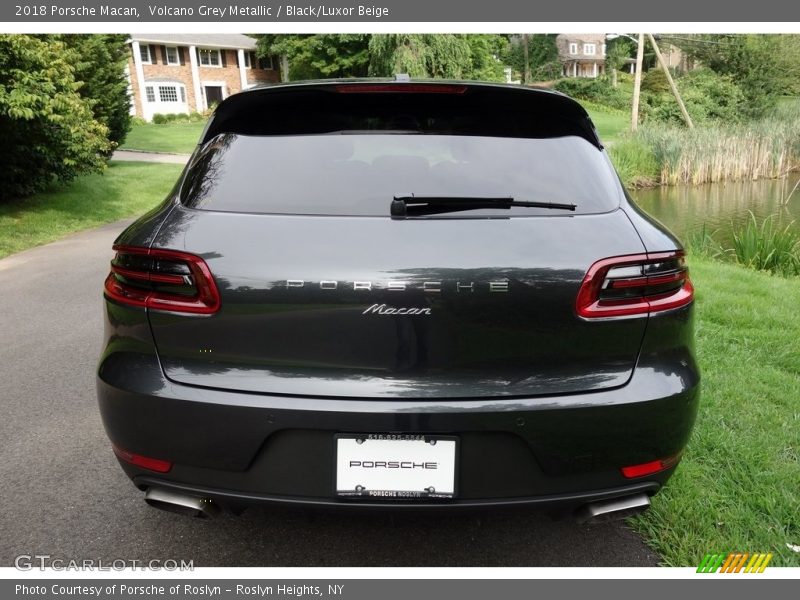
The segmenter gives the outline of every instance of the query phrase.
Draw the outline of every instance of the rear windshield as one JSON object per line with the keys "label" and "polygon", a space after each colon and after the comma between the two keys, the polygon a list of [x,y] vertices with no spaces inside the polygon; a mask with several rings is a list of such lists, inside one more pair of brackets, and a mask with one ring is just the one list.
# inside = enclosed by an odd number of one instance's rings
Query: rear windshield
{"label": "rear windshield", "polygon": [[517,200],[576,204],[576,213],[563,213],[534,208],[484,209],[445,215],[454,218],[488,215],[514,216],[599,213],[618,207],[618,182],[602,152],[585,139],[574,135],[534,138],[408,133],[398,123],[397,130],[373,132],[355,131],[302,135],[246,135],[238,133],[221,133],[205,144],[192,164],[181,192],[182,203],[196,209],[235,212],[319,215],[388,216],[393,196],[511,197]]}

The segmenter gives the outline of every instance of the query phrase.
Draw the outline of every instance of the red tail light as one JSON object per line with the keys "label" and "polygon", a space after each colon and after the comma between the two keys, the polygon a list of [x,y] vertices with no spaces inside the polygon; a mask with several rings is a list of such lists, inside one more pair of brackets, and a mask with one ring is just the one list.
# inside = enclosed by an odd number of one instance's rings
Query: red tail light
{"label": "red tail light", "polygon": [[340,93],[415,93],[438,94],[462,94],[466,92],[466,86],[460,85],[438,84],[418,84],[410,83],[374,84],[345,84],[336,86],[336,91]]}
{"label": "red tail light", "polygon": [[675,466],[680,460],[681,454],[641,464],[624,467],[620,470],[625,478],[636,478],[654,474]]}
{"label": "red tail light", "polygon": [[202,314],[213,314],[220,308],[220,297],[215,282],[207,265],[202,258],[185,252],[125,246],[113,246],[117,253],[111,264],[111,271],[105,282],[105,293],[107,297],[123,304],[175,312]]}
{"label": "red tail light", "polygon": [[694,289],[690,281],[683,251],[630,255],[604,259],[592,264],[581,285],[576,302],[576,309],[579,316],[587,319],[644,315],[676,308],[689,304],[693,299]]}
{"label": "red tail light", "polygon": [[143,456],[129,452],[114,445],[112,445],[113,450],[115,455],[123,461],[138,467],[161,473],[168,473],[171,469],[172,463],[168,461]]}

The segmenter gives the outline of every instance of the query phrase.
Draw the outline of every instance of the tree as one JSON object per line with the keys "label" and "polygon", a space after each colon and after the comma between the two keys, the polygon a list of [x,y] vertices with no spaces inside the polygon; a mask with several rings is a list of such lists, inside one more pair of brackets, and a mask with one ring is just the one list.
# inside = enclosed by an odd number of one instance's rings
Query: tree
{"label": "tree", "polygon": [[505,65],[501,57],[506,54],[509,43],[507,36],[491,34],[467,34],[465,37],[469,46],[471,59],[469,68],[464,73],[464,78],[469,80],[492,81],[505,81]]}
{"label": "tree", "polygon": [[[556,34],[527,34],[528,56],[528,66],[533,80],[555,79],[561,71],[561,65],[558,59],[558,50],[556,44]],[[509,39],[509,44],[501,59],[518,72],[525,73],[525,50],[522,35],[512,35]]]}
{"label": "tree", "polygon": [[606,73],[610,73],[613,87],[617,87],[617,72],[625,65],[625,60],[635,55],[636,49],[636,43],[632,40],[622,36],[608,39],[606,49]]}
{"label": "tree", "polygon": [[75,79],[81,83],[78,93],[87,100],[97,121],[108,128],[108,138],[115,148],[123,142],[130,128],[131,123],[128,81],[125,72],[129,54],[127,43],[127,35],[115,34],[93,34],[91,35],[66,35],[54,36],[55,40],[63,42],[66,47],[76,52],[75,71]]}
{"label": "tree", "polygon": [[430,77],[437,78],[460,79],[465,78],[472,69],[472,50],[466,35],[444,34],[377,34],[372,36],[369,45],[370,60],[369,65],[369,74],[373,76],[391,76],[398,73],[407,73],[412,77],[421,78]]}
{"label": "tree", "polygon": [[671,42],[678,45],[705,66],[719,74],[730,76],[742,90],[747,101],[744,108],[750,118],[760,117],[774,107],[779,97],[784,94],[797,92],[800,79],[800,40],[794,35],[737,34],[733,35],[698,35]]}
{"label": "tree", "polygon": [[286,35],[266,34],[258,36],[257,49],[258,56],[277,55],[287,58],[289,65],[289,79],[308,79],[346,77],[362,77],[367,75],[369,62],[368,50],[370,35],[364,34],[292,34]]}
{"label": "tree", "polygon": [[22,197],[42,189],[53,181],[67,181],[84,172],[101,171],[105,165],[104,155],[110,151],[111,146],[107,138],[108,128],[96,120],[88,103],[76,90],[79,86],[75,79],[75,65],[79,59],[78,54],[62,42],[28,35],[0,35],[0,138],[3,142],[0,148],[0,201]]}

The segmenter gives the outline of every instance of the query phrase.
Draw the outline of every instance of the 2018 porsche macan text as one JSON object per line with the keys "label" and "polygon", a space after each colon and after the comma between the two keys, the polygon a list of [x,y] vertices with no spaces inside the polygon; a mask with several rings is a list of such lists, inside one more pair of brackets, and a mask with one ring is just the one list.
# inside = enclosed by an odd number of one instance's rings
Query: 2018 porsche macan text
{"label": "2018 porsche macan text", "polygon": [[699,375],[693,352],[693,292],[682,248],[676,238],[637,208],[624,190],[583,107],[555,91],[489,84],[398,80],[350,80],[288,84],[252,89],[224,100],[213,114],[186,168],[166,200],[119,235],[105,288],[105,343],[96,380],[104,424],[123,469],[153,506],[199,516],[261,503],[440,509],[497,505],[535,505],[573,511],[583,519],[601,519],[642,510],[675,470],[698,410]]}

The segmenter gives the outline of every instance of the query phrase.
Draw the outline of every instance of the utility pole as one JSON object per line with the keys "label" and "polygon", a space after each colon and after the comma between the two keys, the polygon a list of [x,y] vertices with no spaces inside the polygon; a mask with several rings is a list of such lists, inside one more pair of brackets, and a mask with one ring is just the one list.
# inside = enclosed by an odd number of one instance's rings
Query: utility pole
{"label": "utility pole", "polygon": [[522,34],[523,47],[524,55],[524,64],[523,83],[527,85],[530,83],[531,77],[529,58],[529,34]]}
{"label": "utility pole", "polygon": [[636,131],[638,127],[638,120],[640,93],[641,87],[642,71],[644,48],[644,34],[639,32],[638,39],[636,65],[632,105],[631,122],[631,130]]}
{"label": "utility pole", "polygon": [[689,128],[693,130],[694,126],[692,120],[683,102],[676,85],[672,77],[668,67],[652,34],[647,33],[648,38],[653,47],[659,63],[665,74],[672,92],[678,104],[684,120]]}

